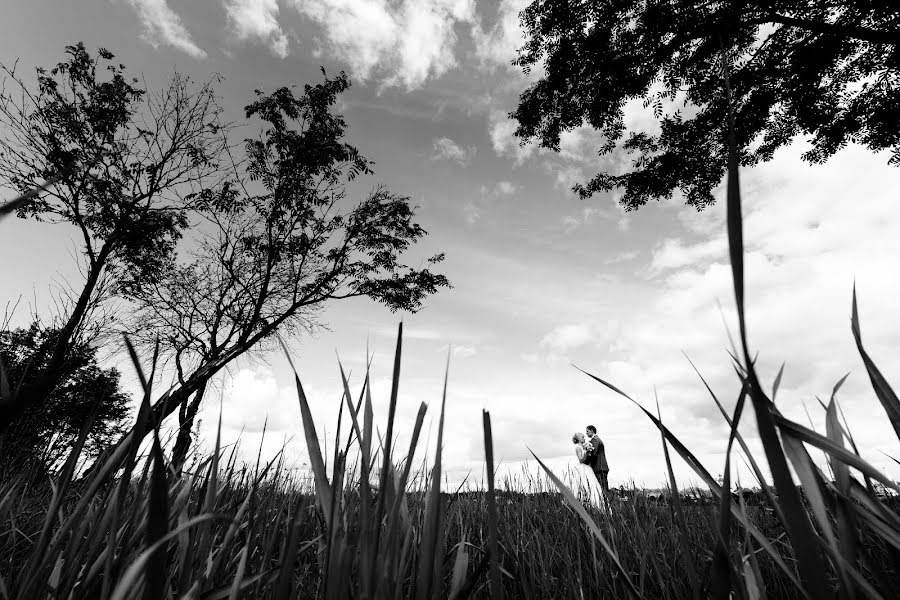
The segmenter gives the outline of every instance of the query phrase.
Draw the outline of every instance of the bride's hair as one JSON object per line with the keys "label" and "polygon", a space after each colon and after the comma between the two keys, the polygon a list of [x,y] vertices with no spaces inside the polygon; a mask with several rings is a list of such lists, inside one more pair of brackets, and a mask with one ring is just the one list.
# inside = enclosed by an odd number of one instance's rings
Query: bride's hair
{"label": "bride's hair", "polygon": [[576,432],[572,437],[572,443],[575,444],[583,443],[585,438],[584,439],[584,434],[580,432]]}

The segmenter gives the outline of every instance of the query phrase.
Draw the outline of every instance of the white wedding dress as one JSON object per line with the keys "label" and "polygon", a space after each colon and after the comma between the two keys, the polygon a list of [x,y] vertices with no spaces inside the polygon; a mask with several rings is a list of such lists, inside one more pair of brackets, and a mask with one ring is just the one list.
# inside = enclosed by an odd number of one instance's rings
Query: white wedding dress
{"label": "white wedding dress", "polygon": [[587,503],[598,509],[605,510],[607,506],[600,483],[597,479],[590,465],[584,464],[585,454],[584,449],[579,445],[575,445],[575,452],[579,462],[579,467],[574,471],[575,479],[572,483],[572,492],[583,502]]}

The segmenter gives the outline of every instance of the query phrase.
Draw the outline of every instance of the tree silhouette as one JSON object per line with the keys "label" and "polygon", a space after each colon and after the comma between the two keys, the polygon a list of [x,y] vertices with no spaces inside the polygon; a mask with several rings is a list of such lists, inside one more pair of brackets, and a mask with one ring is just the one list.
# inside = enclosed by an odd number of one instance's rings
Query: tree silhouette
{"label": "tree silhouette", "polygon": [[[52,466],[60,461],[76,439],[84,423],[96,409],[84,448],[85,457],[94,457],[125,432],[124,421],[128,414],[129,396],[119,388],[119,373],[115,368],[104,369],[98,365],[96,348],[86,343],[80,343],[71,348],[58,384],[48,396],[29,405],[0,436],[0,453],[6,466],[20,467],[27,459],[36,458],[46,466]],[[5,378],[14,385],[27,385],[44,372],[60,330],[34,322],[29,327],[0,331],[0,361]]]}
{"label": "tree silhouette", "polygon": [[49,70],[37,68],[37,89],[30,88],[14,69],[0,64],[6,76],[0,94],[0,182],[22,194],[32,193],[32,199],[16,204],[17,216],[73,226],[77,232],[84,273],[83,283],[73,286],[64,321],[55,337],[41,377],[33,379],[16,398],[0,398],[0,431],[28,401],[38,401],[53,390],[67,369],[65,364],[87,330],[98,324],[90,318],[109,298],[118,295],[123,279],[155,281],[171,266],[173,251],[187,223],[195,193],[218,172],[226,142],[211,81],[197,88],[186,78],[176,74],[166,87],[153,95],[137,87],[137,79],[126,79],[124,66],[113,63],[114,55],[102,47],[94,58],[82,43],[66,47],[67,59]]}
{"label": "tree silhouette", "polygon": [[[686,203],[700,210],[714,202],[712,191],[726,173],[727,103],[721,80],[722,54],[728,57],[740,164],[747,166],[770,160],[776,150],[799,136],[809,136],[812,146],[802,157],[810,163],[822,163],[848,143],[859,143],[874,151],[891,150],[890,164],[900,164],[900,7],[895,1],[871,0],[856,2],[767,0],[746,2],[718,1],[536,0],[519,15],[528,39],[514,62],[528,72],[536,65],[545,66],[540,79],[521,94],[517,110],[509,115],[518,121],[517,135],[526,140],[537,139],[543,147],[559,150],[561,133],[586,124],[603,135],[598,158],[621,149],[634,156],[628,172],[616,173],[609,166],[587,182],[572,187],[582,198],[622,188],[621,204],[630,211],[652,200],[683,194]],[[642,98],[645,109],[652,107],[656,123],[650,130],[627,130],[624,109],[627,102]]]}
{"label": "tree silhouette", "polygon": [[260,138],[246,140],[246,163],[240,177],[198,195],[200,213],[205,219],[191,252],[163,277],[150,281],[135,278],[127,287],[127,296],[137,307],[132,337],[146,348],[155,347],[157,337],[176,369],[179,385],[153,408],[156,421],[178,409],[179,431],[172,461],[180,467],[186,455],[195,416],[210,378],[233,360],[249,351],[265,349],[277,331],[289,336],[311,331],[323,323],[322,311],[330,301],[365,296],[393,310],[418,311],[426,297],[449,284],[446,277],[429,269],[444,258],[439,254],[423,260],[421,269],[401,263],[402,256],[427,233],[415,221],[410,199],[379,186],[355,202],[347,188],[358,176],[371,174],[370,163],[344,139],[346,121],[331,110],[339,95],[351,85],[343,72],[316,85],[305,85],[299,98],[286,86],[266,95],[257,90],[257,99],[245,109],[248,118],[259,117],[265,128]]}

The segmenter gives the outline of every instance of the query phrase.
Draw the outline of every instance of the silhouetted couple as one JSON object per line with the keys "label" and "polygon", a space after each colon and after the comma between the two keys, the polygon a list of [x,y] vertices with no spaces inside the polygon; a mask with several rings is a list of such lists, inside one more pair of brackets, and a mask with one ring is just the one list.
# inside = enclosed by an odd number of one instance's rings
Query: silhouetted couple
{"label": "silhouetted couple", "polygon": [[572,439],[579,462],[591,468],[593,474],[599,484],[604,501],[608,501],[609,497],[608,477],[609,467],[606,459],[604,442],[597,435],[597,429],[592,425],[587,425],[584,435],[579,432],[573,435]]}

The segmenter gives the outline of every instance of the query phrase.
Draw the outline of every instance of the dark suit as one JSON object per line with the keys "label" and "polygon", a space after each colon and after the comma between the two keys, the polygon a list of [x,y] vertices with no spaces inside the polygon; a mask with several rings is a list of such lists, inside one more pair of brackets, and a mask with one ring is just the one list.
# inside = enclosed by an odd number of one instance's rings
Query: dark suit
{"label": "dark suit", "polygon": [[605,496],[609,496],[608,477],[609,468],[605,454],[605,446],[601,439],[596,434],[589,439],[592,449],[589,459],[589,464],[601,485]]}

